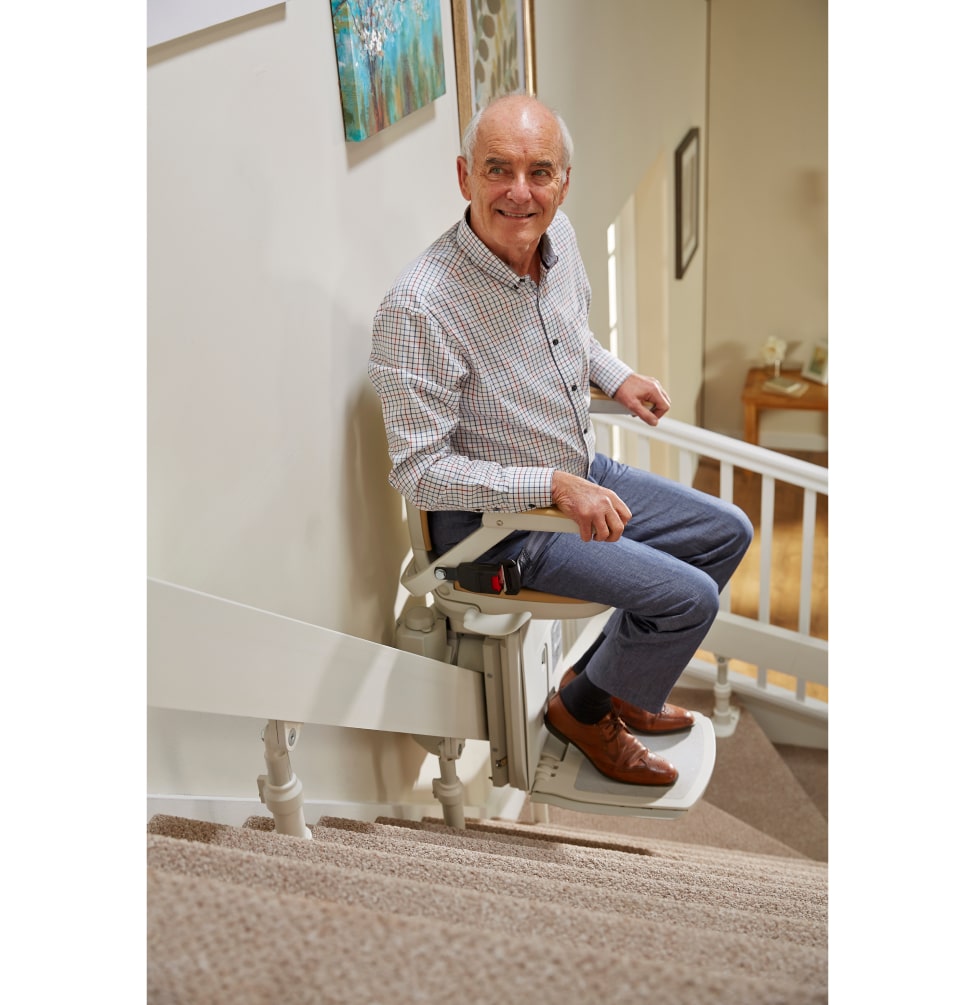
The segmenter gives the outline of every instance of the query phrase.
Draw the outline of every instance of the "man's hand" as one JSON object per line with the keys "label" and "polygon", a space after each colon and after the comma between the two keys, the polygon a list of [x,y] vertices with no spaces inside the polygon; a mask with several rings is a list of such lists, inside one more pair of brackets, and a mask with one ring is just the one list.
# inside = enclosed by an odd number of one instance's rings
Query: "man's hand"
{"label": "man's hand", "polygon": [[579,527],[581,539],[585,541],[617,541],[621,536],[625,525],[633,515],[625,503],[612,491],[585,479],[558,470],[554,473],[552,485],[552,502],[562,512],[573,519]]}
{"label": "man's hand", "polygon": [[657,380],[634,373],[629,376],[613,395],[613,399],[625,407],[633,414],[652,426],[656,426],[660,417],[670,409],[670,400],[666,392]]}

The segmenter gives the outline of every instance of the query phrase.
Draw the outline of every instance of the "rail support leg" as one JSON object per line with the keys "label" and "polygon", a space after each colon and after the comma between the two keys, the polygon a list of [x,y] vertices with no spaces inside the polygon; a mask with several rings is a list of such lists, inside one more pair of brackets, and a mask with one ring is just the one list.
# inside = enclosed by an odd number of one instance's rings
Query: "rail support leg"
{"label": "rail support leg", "polygon": [[441,804],[445,823],[458,829],[465,829],[464,806],[464,787],[457,775],[456,762],[463,751],[466,740],[457,738],[414,735],[414,739],[427,751],[438,756],[440,777],[433,780],[432,787],[434,795]]}
{"label": "rail support leg", "polygon": [[309,839],[313,836],[306,824],[304,814],[302,784],[292,770],[289,754],[296,746],[303,724],[278,720],[269,720],[263,732],[267,774],[259,776],[257,781],[259,796],[274,818],[276,833]]}
{"label": "rail support leg", "polygon": [[439,742],[439,764],[441,776],[433,781],[433,793],[442,805],[445,822],[453,828],[465,829],[464,805],[464,788],[457,775],[456,762],[464,748],[464,740],[453,738],[442,738]]}
{"label": "rail support leg", "polygon": [[550,823],[549,808],[548,804],[542,803],[531,803],[531,816],[533,823],[546,824]]}
{"label": "rail support leg", "polygon": [[717,656],[717,672],[716,683],[714,688],[715,704],[712,722],[716,737],[723,738],[734,734],[739,717],[739,709],[731,704],[732,688],[728,681],[728,658],[723,656]]}

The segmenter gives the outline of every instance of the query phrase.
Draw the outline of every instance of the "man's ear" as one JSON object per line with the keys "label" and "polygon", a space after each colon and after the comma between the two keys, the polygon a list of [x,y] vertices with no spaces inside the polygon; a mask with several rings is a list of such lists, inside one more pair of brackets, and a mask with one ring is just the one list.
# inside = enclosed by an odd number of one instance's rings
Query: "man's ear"
{"label": "man's ear", "polygon": [[568,193],[569,188],[571,167],[567,167],[565,173],[565,178],[563,182],[561,194],[560,193],[559,205],[562,205]]}
{"label": "man's ear", "polygon": [[467,163],[463,156],[457,156],[457,170],[459,187],[462,195],[467,201],[471,201],[471,196],[469,182],[469,173]]}

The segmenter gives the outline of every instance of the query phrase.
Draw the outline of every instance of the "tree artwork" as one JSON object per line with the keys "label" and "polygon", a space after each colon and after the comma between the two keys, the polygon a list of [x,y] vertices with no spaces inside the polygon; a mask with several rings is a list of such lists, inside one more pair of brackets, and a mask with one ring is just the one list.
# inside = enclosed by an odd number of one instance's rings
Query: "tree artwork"
{"label": "tree artwork", "polygon": [[389,126],[446,93],[440,0],[332,0],[331,6],[346,140],[358,142]]}

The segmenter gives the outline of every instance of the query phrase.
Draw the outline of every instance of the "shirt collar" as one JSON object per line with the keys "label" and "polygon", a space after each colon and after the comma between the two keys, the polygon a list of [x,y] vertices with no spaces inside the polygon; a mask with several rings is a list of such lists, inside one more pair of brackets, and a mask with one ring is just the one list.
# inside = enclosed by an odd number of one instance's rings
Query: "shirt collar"
{"label": "shirt collar", "polygon": [[[459,223],[457,230],[458,245],[476,266],[504,284],[518,287],[522,278],[487,247],[475,233],[470,225],[470,208]],[[544,269],[548,270],[559,261],[548,231],[542,235],[539,247],[540,259]]]}

